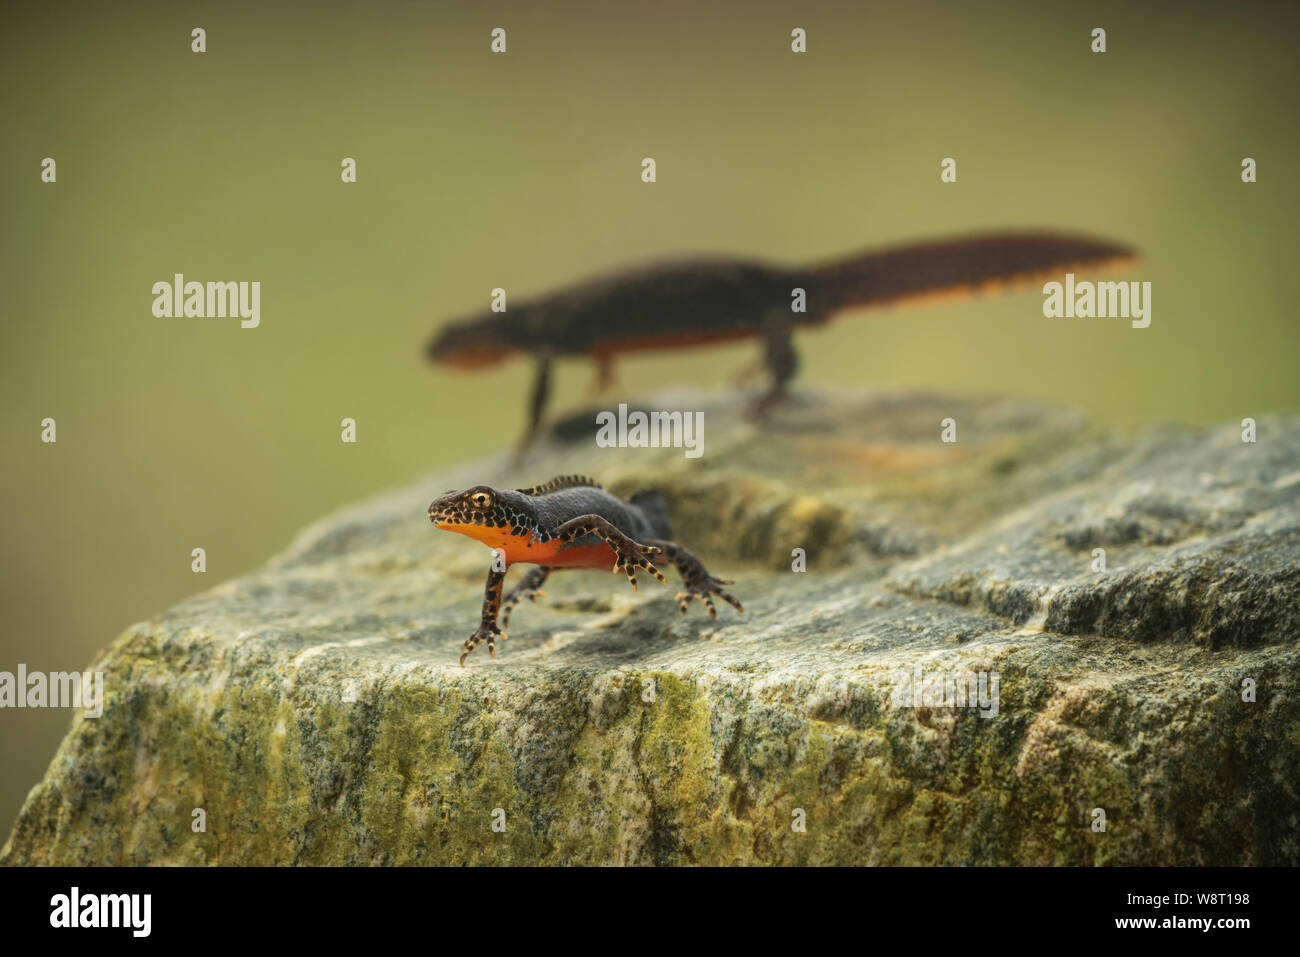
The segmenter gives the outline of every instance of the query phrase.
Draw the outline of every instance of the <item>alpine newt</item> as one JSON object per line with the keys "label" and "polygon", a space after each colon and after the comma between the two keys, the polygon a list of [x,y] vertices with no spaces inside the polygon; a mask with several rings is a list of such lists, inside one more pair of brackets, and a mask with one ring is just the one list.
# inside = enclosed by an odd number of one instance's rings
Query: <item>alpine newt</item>
{"label": "alpine newt", "polygon": [[[593,479],[570,474],[527,489],[497,490],[483,485],[443,494],[429,506],[428,513],[434,526],[474,538],[494,550],[479,627],[464,643],[460,664],[484,640],[493,658],[497,639],[506,637],[497,624],[507,627],[512,609],[524,598],[534,601],[544,593],[539,590],[552,571],[569,568],[609,569],[625,575],[634,590],[637,586],[636,570],[641,569],[661,582],[666,582],[651,557],[661,555],[676,566],[686,589],[675,597],[684,615],[692,599],[699,599],[713,619],[717,617],[713,595],[743,612],[740,602],[722,588],[732,582],[714,578],[694,555],[673,540],[660,495],[653,491],[638,492],[625,502],[604,490]],[[518,562],[536,565],[502,598],[502,585],[509,566]]]}
{"label": "alpine newt", "polygon": [[[917,301],[938,295],[959,295],[1030,282],[1074,270],[1125,263],[1134,257],[1132,248],[1106,240],[1044,232],[1005,232],[912,244],[852,255],[809,267],[785,267],[740,258],[702,257],[620,271],[573,285],[528,301],[510,304],[505,312],[484,312],[447,324],[428,344],[429,359],[460,368],[482,368],[518,352],[535,357],[536,369],[523,448],[537,434],[550,392],[552,362],[559,357],[588,356],[597,362],[601,387],[609,384],[614,356],[624,352],[674,348],[760,336],[770,385],[754,407],[760,413],[782,398],[798,364],[791,337],[795,328],[820,326],[848,308]],[[796,289],[804,290],[806,312],[792,311]]]}

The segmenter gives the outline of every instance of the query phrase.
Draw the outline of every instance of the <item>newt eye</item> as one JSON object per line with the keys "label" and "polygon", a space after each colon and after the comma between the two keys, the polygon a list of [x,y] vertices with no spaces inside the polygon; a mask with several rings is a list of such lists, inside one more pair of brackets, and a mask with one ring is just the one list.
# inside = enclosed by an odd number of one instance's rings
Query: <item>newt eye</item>
{"label": "newt eye", "polygon": [[471,501],[474,506],[478,508],[487,508],[491,502],[491,498],[489,494],[485,492],[476,492],[471,497]]}

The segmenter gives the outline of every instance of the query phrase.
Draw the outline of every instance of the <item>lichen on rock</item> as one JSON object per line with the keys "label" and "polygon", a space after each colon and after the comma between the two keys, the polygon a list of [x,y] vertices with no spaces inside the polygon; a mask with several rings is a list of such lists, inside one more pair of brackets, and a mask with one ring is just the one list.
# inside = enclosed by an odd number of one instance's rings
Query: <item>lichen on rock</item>
{"label": "lichen on rock", "polygon": [[[0,858],[6,864],[1300,864],[1300,419],[1261,419],[1257,444],[1242,444],[1232,428],[1155,428],[1125,439],[1090,426],[1074,414],[1006,400],[963,400],[933,395],[804,395],[761,429],[745,420],[738,399],[679,392],[655,397],[657,407],[701,409],[710,422],[705,457],[689,461],[674,449],[610,450],[554,438],[517,472],[501,457],[417,483],[319,521],[261,570],[208,591],[121,635],[93,665],[106,674],[104,715],[77,718],[42,781],[33,788]],[[459,646],[476,622],[489,553],[469,540],[432,531],[423,512],[433,494],[478,483],[516,487],[575,470],[596,475],[621,495],[649,485],[663,489],[677,535],[719,574],[734,579],[746,614],[677,615],[670,585],[637,590],[599,572],[556,574],[543,601],[518,608],[497,661],[478,653],[459,669]],[[997,676],[996,715],[923,696],[924,680]],[[959,443],[938,441],[943,417],[960,422]],[[806,551],[808,572],[791,571],[793,549]],[[919,701],[899,695],[920,670]]]}

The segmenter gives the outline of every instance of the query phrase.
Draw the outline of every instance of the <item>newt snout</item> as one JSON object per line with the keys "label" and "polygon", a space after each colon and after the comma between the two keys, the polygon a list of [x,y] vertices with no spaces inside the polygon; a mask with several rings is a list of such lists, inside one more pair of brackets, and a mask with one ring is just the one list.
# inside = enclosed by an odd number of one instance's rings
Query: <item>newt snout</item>
{"label": "newt snout", "polygon": [[455,490],[448,490],[432,502],[427,509],[430,522],[437,526],[446,527],[461,510],[458,500],[460,494]]}
{"label": "newt snout", "polygon": [[426,351],[427,358],[433,362],[467,370],[483,368],[497,364],[519,349],[521,344],[519,337],[512,333],[500,314],[489,314],[451,323],[429,342]]}

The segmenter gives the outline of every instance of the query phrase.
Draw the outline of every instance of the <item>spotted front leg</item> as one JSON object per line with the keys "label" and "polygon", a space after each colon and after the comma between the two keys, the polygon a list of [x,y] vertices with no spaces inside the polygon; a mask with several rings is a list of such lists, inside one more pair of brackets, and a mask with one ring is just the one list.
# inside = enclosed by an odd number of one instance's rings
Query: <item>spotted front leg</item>
{"label": "spotted front leg", "polygon": [[540,586],[545,582],[553,568],[545,566],[538,566],[533,568],[507,593],[502,601],[499,620],[502,627],[508,627],[509,620],[512,609],[524,598],[535,602],[537,598],[545,595]]}
{"label": "spotted front leg", "polygon": [[467,656],[482,642],[486,640],[490,655],[495,659],[495,646],[497,637],[503,639],[507,636],[500,631],[497,625],[497,616],[501,602],[501,590],[506,570],[497,570],[495,556],[494,562],[489,572],[485,588],[485,597],[479,627],[464,643],[460,664],[463,668]]}
{"label": "spotted front leg", "polygon": [[625,573],[633,589],[637,589],[636,569],[642,568],[661,582],[666,583],[665,579],[648,557],[659,552],[659,547],[639,544],[627,536],[611,523],[599,515],[592,514],[578,517],[566,522],[557,529],[554,537],[562,543],[570,543],[587,534],[595,535],[612,548],[615,553],[614,573]]}
{"label": "spotted front leg", "polygon": [[742,604],[721,587],[735,582],[714,578],[694,555],[681,546],[669,541],[655,540],[654,543],[667,558],[674,563],[682,577],[686,590],[676,596],[681,614],[685,615],[692,599],[699,599],[705,606],[711,618],[716,619],[717,613],[712,596],[716,595],[743,613]]}

